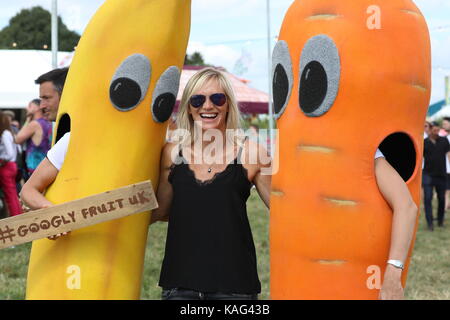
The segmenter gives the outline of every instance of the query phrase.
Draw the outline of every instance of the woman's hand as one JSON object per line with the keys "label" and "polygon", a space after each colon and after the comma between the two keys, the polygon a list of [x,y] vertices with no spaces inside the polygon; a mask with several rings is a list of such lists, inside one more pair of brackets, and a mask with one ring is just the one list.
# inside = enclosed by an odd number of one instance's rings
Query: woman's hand
{"label": "woman's hand", "polygon": [[382,286],[380,291],[379,298],[381,300],[404,300],[404,290],[401,283],[401,269],[396,268],[393,266],[388,264],[386,269]]}

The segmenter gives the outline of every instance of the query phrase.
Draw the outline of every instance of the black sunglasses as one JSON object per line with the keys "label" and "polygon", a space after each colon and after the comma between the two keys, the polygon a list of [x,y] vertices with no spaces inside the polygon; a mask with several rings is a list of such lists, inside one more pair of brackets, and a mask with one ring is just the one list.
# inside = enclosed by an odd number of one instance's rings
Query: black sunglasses
{"label": "black sunglasses", "polygon": [[[219,106],[223,106],[226,103],[227,99],[225,94],[221,93],[216,93],[209,96],[210,101],[215,105],[221,107]],[[190,99],[190,103],[194,108],[198,108],[202,106],[206,101],[206,96],[204,95],[192,95]]]}

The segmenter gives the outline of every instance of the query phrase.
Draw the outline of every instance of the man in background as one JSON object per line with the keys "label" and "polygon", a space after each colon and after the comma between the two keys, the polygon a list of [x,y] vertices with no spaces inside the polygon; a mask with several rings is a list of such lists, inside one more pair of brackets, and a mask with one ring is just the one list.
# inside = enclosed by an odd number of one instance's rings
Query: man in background
{"label": "man in background", "polygon": [[445,195],[447,187],[447,181],[446,158],[447,154],[450,150],[450,144],[447,138],[439,136],[440,127],[436,122],[432,122],[429,136],[424,141],[424,163],[422,184],[424,189],[424,202],[426,218],[429,230],[434,231],[432,208],[432,203],[433,187],[436,191],[438,200],[438,226],[443,226],[445,210]]}
{"label": "man in background", "polygon": [[[450,158],[450,151],[446,156],[446,160],[447,180],[446,201],[445,211],[446,210],[450,208],[450,203],[449,199],[450,195],[450,161],[449,156]],[[450,144],[450,117],[444,117],[443,121],[442,122],[442,129],[440,133],[441,136],[446,137],[449,141]]]}
{"label": "man in background", "polygon": [[39,85],[39,93],[41,101],[41,105],[40,106],[42,110],[44,118],[49,121],[56,121],[59,105],[64,85],[68,72],[68,68],[63,68],[59,69],[55,69],[42,75],[34,82]]}

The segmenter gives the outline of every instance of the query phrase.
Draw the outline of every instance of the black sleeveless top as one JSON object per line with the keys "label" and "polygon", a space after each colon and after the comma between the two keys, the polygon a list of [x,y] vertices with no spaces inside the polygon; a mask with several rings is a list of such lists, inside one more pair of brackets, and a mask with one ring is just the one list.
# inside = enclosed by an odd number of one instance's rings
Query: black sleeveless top
{"label": "black sleeveless top", "polygon": [[197,180],[194,173],[190,168],[180,151],[178,160],[182,160],[181,164],[173,165],[168,179],[173,188],[173,198],[170,211],[165,253],[161,271],[159,285],[164,288],[182,288],[205,292],[238,293],[256,294],[260,292],[261,287],[257,272],[257,265],[255,248],[246,209],[246,202],[250,194],[251,184],[248,179],[246,170],[240,162],[241,148],[236,159],[226,167],[224,171],[215,174],[213,178],[204,182]]}

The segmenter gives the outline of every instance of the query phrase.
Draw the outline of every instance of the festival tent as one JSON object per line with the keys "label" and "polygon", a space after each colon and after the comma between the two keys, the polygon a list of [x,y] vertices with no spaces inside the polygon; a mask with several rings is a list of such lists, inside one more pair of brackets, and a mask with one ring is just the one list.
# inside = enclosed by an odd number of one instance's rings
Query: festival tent
{"label": "festival tent", "polygon": [[[218,68],[224,72],[230,81],[234,89],[237,101],[240,109],[242,113],[251,114],[268,114],[268,104],[269,98],[267,93],[261,91],[248,86],[249,81],[238,77],[228,72],[222,68]],[[177,98],[177,104],[174,111],[177,111],[183,91],[189,79],[197,72],[206,67],[200,66],[184,66],[181,76],[180,82],[180,86]]]}
{"label": "festival tent", "polygon": [[427,120],[431,121],[435,121],[441,119],[445,117],[450,117],[450,104],[446,104],[446,100],[443,100],[430,106],[429,109],[427,116]]}
{"label": "festival tent", "polygon": [[[34,80],[44,73],[52,70],[52,55],[51,51],[37,50],[0,50],[0,109],[24,109],[32,99],[38,98],[39,94],[39,89]],[[68,65],[71,61],[72,53],[64,52],[58,52],[58,67],[63,67]]]}

